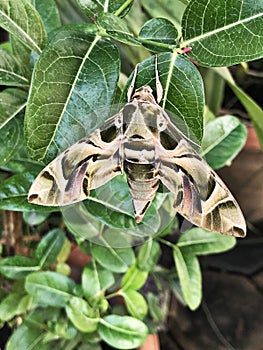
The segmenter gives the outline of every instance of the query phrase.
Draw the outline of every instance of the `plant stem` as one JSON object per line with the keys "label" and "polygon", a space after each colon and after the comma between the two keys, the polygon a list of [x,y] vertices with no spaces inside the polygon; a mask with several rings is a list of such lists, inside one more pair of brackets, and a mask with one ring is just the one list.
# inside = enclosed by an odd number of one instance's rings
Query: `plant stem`
{"label": "plant stem", "polygon": [[126,0],[123,4],[114,14],[115,16],[119,16],[129,5],[133,0]]}
{"label": "plant stem", "polygon": [[176,46],[175,44],[168,44],[159,42],[146,39],[145,39],[138,37],[137,36],[136,40],[144,44],[148,44],[153,45],[158,47],[162,47],[167,49],[169,50],[173,50],[177,47]]}
{"label": "plant stem", "polygon": [[119,290],[117,291],[112,293],[106,296],[106,299],[115,298],[113,297],[121,296],[122,295],[121,290]]}
{"label": "plant stem", "polygon": [[176,245],[170,242],[160,238],[161,239],[158,239],[159,242],[164,244],[168,246],[173,249],[175,249]]}

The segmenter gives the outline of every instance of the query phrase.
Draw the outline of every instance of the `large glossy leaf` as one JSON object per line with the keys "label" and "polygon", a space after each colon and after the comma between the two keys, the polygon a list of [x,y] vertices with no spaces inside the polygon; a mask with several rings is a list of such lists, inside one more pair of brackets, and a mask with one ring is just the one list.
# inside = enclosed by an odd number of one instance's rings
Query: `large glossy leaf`
{"label": "large glossy leaf", "polygon": [[199,263],[197,258],[195,255],[184,253],[176,246],[173,251],[173,254],[177,272],[182,290],[185,301],[191,310],[195,310],[199,305],[201,301],[201,272]]}
{"label": "large glossy leaf", "polygon": [[[111,227],[118,228],[126,228],[128,233],[139,233],[141,236],[146,235],[153,236],[158,230],[160,226],[160,219],[154,201],[146,213],[143,221],[138,230],[138,225],[135,223],[133,207],[129,189],[126,178],[125,176],[118,176],[108,183],[91,192],[89,200],[84,203],[90,213],[99,218],[106,224]],[[158,198],[156,195],[156,201]]]}
{"label": "large glossy leaf", "polygon": [[51,271],[47,271],[45,272],[36,272],[31,274],[27,276],[25,284],[25,288],[30,295],[34,297],[34,300],[41,304],[57,307],[64,307],[71,299],[73,294],[73,290],[75,283],[68,277],[58,273]]}
{"label": "large glossy leaf", "polygon": [[[171,113],[171,119],[187,136],[196,138],[199,142],[202,137],[204,98],[204,93],[201,75],[191,61],[185,57],[176,53],[162,53],[157,55],[158,63],[158,70],[163,89],[163,98],[160,105]],[[155,57],[151,57],[139,64],[138,73],[136,81],[136,88],[146,85],[150,85],[155,91],[156,85],[154,63]],[[130,83],[130,77],[122,97],[123,101],[126,97],[127,88]]]}
{"label": "large glossy leaf", "polygon": [[205,66],[227,66],[244,61],[254,60],[263,56],[263,3],[261,0],[257,1],[251,0],[192,0],[189,4],[184,13],[182,23],[183,30],[182,31],[183,39],[182,46],[192,46],[193,49],[190,55],[198,64]]}
{"label": "large glossy leaf", "polygon": [[262,150],[263,148],[263,111],[261,107],[249,96],[240,88],[238,87],[232,77],[227,68],[218,68],[214,70],[225,80],[236,95],[239,99],[239,100],[247,111],[248,112],[257,133],[258,138],[261,145]]}
{"label": "large glossy leaf", "polygon": [[132,317],[127,316],[109,315],[100,320],[98,331],[103,340],[110,345],[117,349],[132,349],[136,348],[142,344],[145,340],[148,333],[148,329],[144,323]]}
{"label": "large glossy leaf", "polygon": [[35,255],[38,260],[41,267],[49,267],[56,259],[64,243],[65,239],[65,234],[63,230],[59,229],[53,229],[46,235],[43,238],[38,245],[36,251],[35,250]]}
{"label": "large glossy leaf", "polygon": [[[118,52],[115,46],[109,42],[85,33],[83,26],[74,27],[67,28],[60,31],[48,45],[35,66],[25,122],[25,136],[29,153],[32,158],[48,162],[54,158],[57,153],[65,149],[85,135],[93,130],[107,118],[107,108],[112,102],[119,72],[119,63]],[[105,106],[104,113],[97,110]],[[95,111],[92,116],[86,117],[91,111]]]}
{"label": "large glossy leaf", "polygon": [[17,86],[27,86],[29,85],[29,81],[27,77],[25,76],[24,71],[14,56],[9,53],[1,48],[0,49],[0,84],[2,85]]}
{"label": "large glossy leaf", "polygon": [[172,51],[173,47],[174,48],[177,43],[178,34],[176,29],[172,22],[167,19],[163,18],[153,18],[145,23],[141,29],[139,34],[139,38],[142,43],[148,48],[153,51],[158,52],[165,51],[169,51],[169,45]]}
{"label": "large glossy leaf", "polygon": [[2,166],[10,160],[18,150],[22,147],[23,143],[23,117],[22,112],[26,105],[26,94],[19,91],[15,89],[7,89],[0,93],[0,131],[1,135],[0,144],[0,166]]}
{"label": "large glossy leaf", "polygon": [[47,38],[45,29],[42,21],[38,13],[28,0],[18,0],[14,1],[10,0],[1,0],[0,5],[0,26],[4,28],[4,29],[18,38],[29,48],[40,54],[43,48],[45,47]]}
{"label": "large glossy leaf", "polygon": [[157,193],[153,203],[147,211],[143,221],[138,225],[136,224],[128,185],[125,176],[118,176],[111,181],[95,190],[91,191],[89,198],[82,203],[78,203],[75,205],[66,207],[62,209],[63,216],[67,226],[72,233],[83,238],[88,239],[97,244],[107,246],[115,247],[119,248],[124,247],[129,247],[134,245],[141,244],[144,240],[154,236],[167,225],[167,220],[168,214],[164,214],[164,222],[161,222],[161,214],[157,209],[166,197],[161,193]]}
{"label": "large glossy leaf", "polygon": [[247,136],[247,130],[244,124],[239,121],[236,117],[228,115],[215,119],[206,124],[205,128],[204,137],[202,141],[202,155],[205,156],[206,160],[213,169],[218,169],[226,165],[229,165],[245,144]]}
{"label": "large glossy leaf", "polygon": [[12,257],[5,258],[0,261],[0,273],[9,278],[16,279],[23,279],[29,274],[40,269],[40,267],[38,263],[35,259],[31,259],[26,257],[17,255]]}
{"label": "large glossy leaf", "polygon": [[220,253],[229,250],[233,248],[237,240],[234,237],[221,235],[217,233],[209,232],[203,229],[199,228],[192,228],[184,233],[180,238],[177,245],[183,253],[190,254],[200,255]]}
{"label": "large glossy leaf", "polygon": [[113,13],[117,16],[121,15],[125,15],[131,6],[133,2],[133,0],[83,0],[77,0],[77,2],[85,14],[91,19],[95,18],[100,14],[104,12],[105,13],[110,12],[108,13]]}
{"label": "large glossy leaf", "polygon": [[46,1],[38,0],[33,0],[32,2],[37,10],[41,17],[47,32],[48,33],[49,33],[56,29],[61,25],[59,13],[57,5],[55,0],[44,0]]}

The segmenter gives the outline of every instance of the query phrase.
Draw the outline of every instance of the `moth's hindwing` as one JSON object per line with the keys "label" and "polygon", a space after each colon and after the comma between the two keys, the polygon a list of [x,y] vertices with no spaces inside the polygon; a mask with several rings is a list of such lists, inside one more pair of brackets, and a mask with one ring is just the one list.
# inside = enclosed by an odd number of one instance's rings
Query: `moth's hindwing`
{"label": "moth's hindwing", "polygon": [[116,176],[122,173],[122,158],[120,152],[120,148],[122,137],[122,114],[119,113],[107,121],[101,129],[97,129],[89,136],[82,139],[63,152],[48,165],[47,165],[37,177],[31,187],[28,196],[28,201],[35,204],[50,206],[67,205],[86,199],[89,195],[89,191],[104,184]]}
{"label": "moth's hindwing", "polygon": [[194,149],[182,135],[180,131],[170,122],[167,126],[166,133],[168,137],[172,137],[179,143],[172,149],[167,149],[165,153],[161,144],[160,157],[161,163],[160,178],[164,185],[171,191],[175,193],[176,197],[175,206],[178,212],[194,224],[207,230],[232,235],[239,237],[244,237],[246,233],[246,224],[243,215],[239,206],[227,187],[219,177],[204,160]]}

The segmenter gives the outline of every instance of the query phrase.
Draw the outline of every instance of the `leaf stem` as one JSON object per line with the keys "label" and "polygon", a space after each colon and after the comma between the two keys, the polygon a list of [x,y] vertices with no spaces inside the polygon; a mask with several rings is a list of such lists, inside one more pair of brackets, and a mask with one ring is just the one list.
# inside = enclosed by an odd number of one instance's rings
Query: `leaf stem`
{"label": "leaf stem", "polygon": [[159,241],[159,242],[164,244],[168,246],[173,249],[175,249],[176,245],[172,243],[161,238],[157,240]]}
{"label": "leaf stem", "polygon": [[177,45],[175,44],[168,44],[159,42],[146,39],[145,39],[138,37],[135,39],[137,40],[143,44],[148,44],[153,45],[159,47],[167,48],[169,50],[173,50],[175,49]]}
{"label": "leaf stem", "polygon": [[122,290],[121,289],[117,291],[107,295],[106,298],[106,299],[110,299],[115,297],[123,295],[122,294]]}
{"label": "leaf stem", "polygon": [[133,0],[126,0],[123,4],[123,5],[119,7],[119,8],[114,14],[115,16],[119,16],[126,8],[127,7],[129,6],[132,1],[133,3]]}

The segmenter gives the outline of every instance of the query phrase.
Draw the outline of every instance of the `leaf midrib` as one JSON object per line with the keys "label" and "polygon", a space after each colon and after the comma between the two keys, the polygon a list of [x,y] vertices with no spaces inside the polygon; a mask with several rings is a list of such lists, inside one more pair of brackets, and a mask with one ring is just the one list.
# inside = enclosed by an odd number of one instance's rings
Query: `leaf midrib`
{"label": "leaf midrib", "polygon": [[188,40],[183,41],[180,46],[183,47],[188,46],[193,43],[197,41],[200,41],[204,39],[213,35],[215,35],[223,31],[226,31],[232,28],[241,24],[243,24],[259,17],[263,16],[263,12],[260,13],[255,15],[232,23],[227,25],[202,34]]}
{"label": "leaf midrib", "polygon": [[[17,25],[17,23],[13,21],[13,19],[6,14],[6,13],[1,10],[0,11],[0,16],[2,16],[16,28],[17,28],[18,32],[22,34],[32,45],[38,54],[41,54],[42,50],[41,49],[33,39],[29,36],[27,32],[24,31],[21,27]],[[26,46],[28,46],[31,50],[32,48],[33,47],[29,47],[29,45],[25,42]]]}

